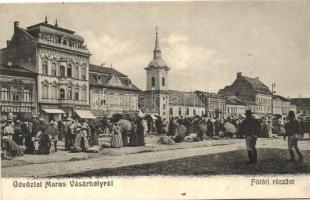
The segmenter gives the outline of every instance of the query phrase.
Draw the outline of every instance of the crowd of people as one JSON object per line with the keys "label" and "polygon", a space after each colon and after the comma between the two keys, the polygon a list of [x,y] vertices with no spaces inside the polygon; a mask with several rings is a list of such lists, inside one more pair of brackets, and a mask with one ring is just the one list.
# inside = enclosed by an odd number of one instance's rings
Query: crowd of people
{"label": "crowd of people", "polygon": [[[99,136],[109,136],[110,142],[104,147],[111,147],[118,148],[126,146],[145,146],[145,137],[148,135],[165,135],[176,143],[200,141],[207,139],[232,138],[244,138],[247,131],[243,124],[246,118],[241,116],[237,118],[229,117],[223,119],[209,118],[205,116],[181,117],[172,117],[168,120],[155,115],[142,115],[138,114],[134,115],[116,114],[109,118],[105,117],[98,119],[73,119],[69,117],[62,120],[47,122],[41,118],[36,118],[30,121],[11,120],[1,121],[0,127],[1,132],[2,152],[5,152],[8,157],[24,155],[22,153],[33,154],[49,154],[57,151],[58,141],[64,141],[65,151],[76,152],[98,152],[102,146],[98,140]],[[287,124],[287,119],[266,117],[256,119],[258,124],[256,137],[271,137],[285,134],[285,124]],[[300,135],[304,133],[301,122],[299,122],[301,128]]]}

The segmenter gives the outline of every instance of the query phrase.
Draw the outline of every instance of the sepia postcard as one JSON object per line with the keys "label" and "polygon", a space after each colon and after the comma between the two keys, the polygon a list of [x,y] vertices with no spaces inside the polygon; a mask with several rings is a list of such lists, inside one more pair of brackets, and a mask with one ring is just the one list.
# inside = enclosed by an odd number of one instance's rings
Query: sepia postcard
{"label": "sepia postcard", "polygon": [[30,2],[0,3],[0,125],[1,147],[1,200],[97,199],[257,199],[310,198],[310,1],[231,1],[130,1]]}

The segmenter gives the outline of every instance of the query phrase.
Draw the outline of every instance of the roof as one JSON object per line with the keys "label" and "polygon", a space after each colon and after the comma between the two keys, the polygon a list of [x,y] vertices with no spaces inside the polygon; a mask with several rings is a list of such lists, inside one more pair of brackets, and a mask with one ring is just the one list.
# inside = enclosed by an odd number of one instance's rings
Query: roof
{"label": "roof", "polygon": [[4,65],[0,65],[0,74],[5,74],[18,76],[22,76],[26,75],[35,77],[36,73],[33,72],[22,67],[14,65],[15,66]]}
{"label": "roof", "polygon": [[148,65],[149,68],[168,68],[167,65],[163,59],[159,58],[156,58],[152,60]]}
{"label": "roof", "polygon": [[255,78],[245,77],[247,76],[241,76],[242,80],[243,79],[252,85],[253,89],[258,93],[268,94],[272,94],[271,93],[268,87],[259,80]]}
{"label": "roof", "polygon": [[109,88],[125,89],[128,90],[140,91],[140,89],[132,83],[130,79],[125,75],[118,71],[112,68],[110,68],[91,64],[89,65],[90,73],[90,78],[89,76],[90,85],[93,86]]}
{"label": "roof", "polygon": [[97,72],[105,74],[114,74],[118,76],[125,77],[127,77],[127,75],[125,75],[113,68],[109,67],[100,66],[92,64],[89,64],[89,71],[92,72]]}
{"label": "roof", "polygon": [[278,95],[273,95],[273,99],[281,99],[279,100],[289,102],[289,99],[286,98],[282,96]]}
{"label": "roof", "polygon": [[291,98],[290,101],[292,104],[296,105],[296,107],[310,107],[310,98]]}
{"label": "roof", "polygon": [[244,101],[241,99],[235,96],[228,96],[230,97],[225,97],[226,101],[226,104],[235,105],[246,105],[245,101]]}
{"label": "roof", "polygon": [[38,37],[38,34],[41,33],[45,33],[52,34],[60,36],[65,36],[75,40],[79,41],[83,43],[84,41],[84,39],[80,36],[73,34],[76,32],[66,29],[53,25],[46,23],[40,23],[35,25],[27,27],[27,29],[26,31],[34,37]]}

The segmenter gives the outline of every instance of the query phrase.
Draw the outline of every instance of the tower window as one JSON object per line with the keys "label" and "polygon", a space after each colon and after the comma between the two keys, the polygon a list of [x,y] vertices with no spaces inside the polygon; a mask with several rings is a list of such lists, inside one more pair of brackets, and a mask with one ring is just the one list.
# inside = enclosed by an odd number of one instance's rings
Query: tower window
{"label": "tower window", "polygon": [[165,86],[165,78],[163,76],[162,81],[162,86]]}
{"label": "tower window", "polygon": [[151,79],[152,85],[151,83],[152,87],[155,87],[155,77],[152,77]]}

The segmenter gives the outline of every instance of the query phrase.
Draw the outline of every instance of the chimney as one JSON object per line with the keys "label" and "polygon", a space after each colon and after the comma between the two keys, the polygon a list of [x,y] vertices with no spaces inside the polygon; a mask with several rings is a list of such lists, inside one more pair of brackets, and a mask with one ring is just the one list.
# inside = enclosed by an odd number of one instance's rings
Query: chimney
{"label": "chimney", "polygon": [[242,76],[242,72],[238,72],[237,74],[237,78],[241,77]]}
{"label": "chimney", "polygon": [[255,77],[256,80],[259,80],[259,77]]}
{"label": "chimney", "polygon": [[16,31],[19,26],[19,22],[17,21],[15,21],[14,24],[14,33]]}

